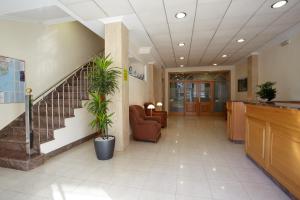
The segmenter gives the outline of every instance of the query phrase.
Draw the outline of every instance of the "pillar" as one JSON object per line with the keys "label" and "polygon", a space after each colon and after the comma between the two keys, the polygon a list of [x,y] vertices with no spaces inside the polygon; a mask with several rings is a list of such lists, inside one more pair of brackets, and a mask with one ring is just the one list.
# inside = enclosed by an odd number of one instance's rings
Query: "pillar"
{"label": "pillar", "polygon": [[155,92],[154,89],[154,64],[148,64],[147,69],[147,81],[149,96],[149,100],[147,101],[155,103],[154,92]]}
{"label": "pillar", "polygon": [[256,98],[256,93],[258,81],[258,55],[253,55],[249,56],[247,61],[248,79],[247,83],[248,85],[248,89],[247,98],[250,100],[255,100]]}
{"label": "pillar", "polygon": [[110,126],[108,132],[116,137],[116,142],[115,151],[123,151],[129,143],[129,91],[127,70],[128,64],[128,30],[122,22],[118,21],[119,22],[114,22],[105,24],[105,56],[109,55],[113,62],[111,67],[119,67],[123,74],[119,78],[119,88],[114,95],[109,97],[112,102],[109,107],[109,112],[114,112],[113,119],[113,123],[111,128]]}

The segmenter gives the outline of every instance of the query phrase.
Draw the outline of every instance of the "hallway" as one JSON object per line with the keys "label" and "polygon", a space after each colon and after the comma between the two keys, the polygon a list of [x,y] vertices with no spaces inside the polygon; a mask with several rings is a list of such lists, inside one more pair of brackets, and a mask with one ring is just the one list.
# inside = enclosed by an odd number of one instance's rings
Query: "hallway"
{"label": "hallway", "polygon": [[277,200],[290,199],[244,155],[243,145],[230,143],[226,137],[226,124],[222,117],[180,117],[170,116],[168,128],[163,129],[162,136],[157,144],[132,141],[126,151],[116,153],[113,159],[108,161],[97,161],[92,142],[88,142],[47,161],[45,165],[28,172],[0,168],[0,200],[7,200],[110,200],[210,200]]}

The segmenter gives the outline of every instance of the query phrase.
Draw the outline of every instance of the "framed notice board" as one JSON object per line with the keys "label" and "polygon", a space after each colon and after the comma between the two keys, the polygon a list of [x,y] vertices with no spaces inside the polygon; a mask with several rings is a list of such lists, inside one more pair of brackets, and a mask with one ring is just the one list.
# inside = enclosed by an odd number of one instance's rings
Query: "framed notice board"
{"label": "framed notice board", "polygon": [[25,100],[25,62],[21,60],[2,56],[0,56],[0,104],[19,103],[23,103]]}

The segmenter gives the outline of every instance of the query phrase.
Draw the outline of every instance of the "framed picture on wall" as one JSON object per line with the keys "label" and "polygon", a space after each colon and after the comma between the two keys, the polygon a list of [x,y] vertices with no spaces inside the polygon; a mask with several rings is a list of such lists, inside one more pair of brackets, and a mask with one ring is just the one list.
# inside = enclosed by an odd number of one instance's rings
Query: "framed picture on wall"
{"label": "framed picture on wall", "polygon": [[238,92],[243,92],[247,91],[248,87],[247,80],[247,78],[243,78],[245,79],[238,79]]}

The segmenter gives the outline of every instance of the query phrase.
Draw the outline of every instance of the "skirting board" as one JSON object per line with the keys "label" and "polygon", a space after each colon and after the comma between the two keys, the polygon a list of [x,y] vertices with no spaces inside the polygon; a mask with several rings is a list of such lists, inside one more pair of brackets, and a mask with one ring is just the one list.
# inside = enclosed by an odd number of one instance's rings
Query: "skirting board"
{"label": "skirting board", "polygon": [[62,147],[60,147],[60,148],[48,153],[45,155],[45,159],[47,160],[59,154],[67,151],[74,147],[79,145],[90,140],[91,139],[95,138],[98,134],[96,133],[92,133],[94,134],[91,134],[83,138],[69,144]]}

